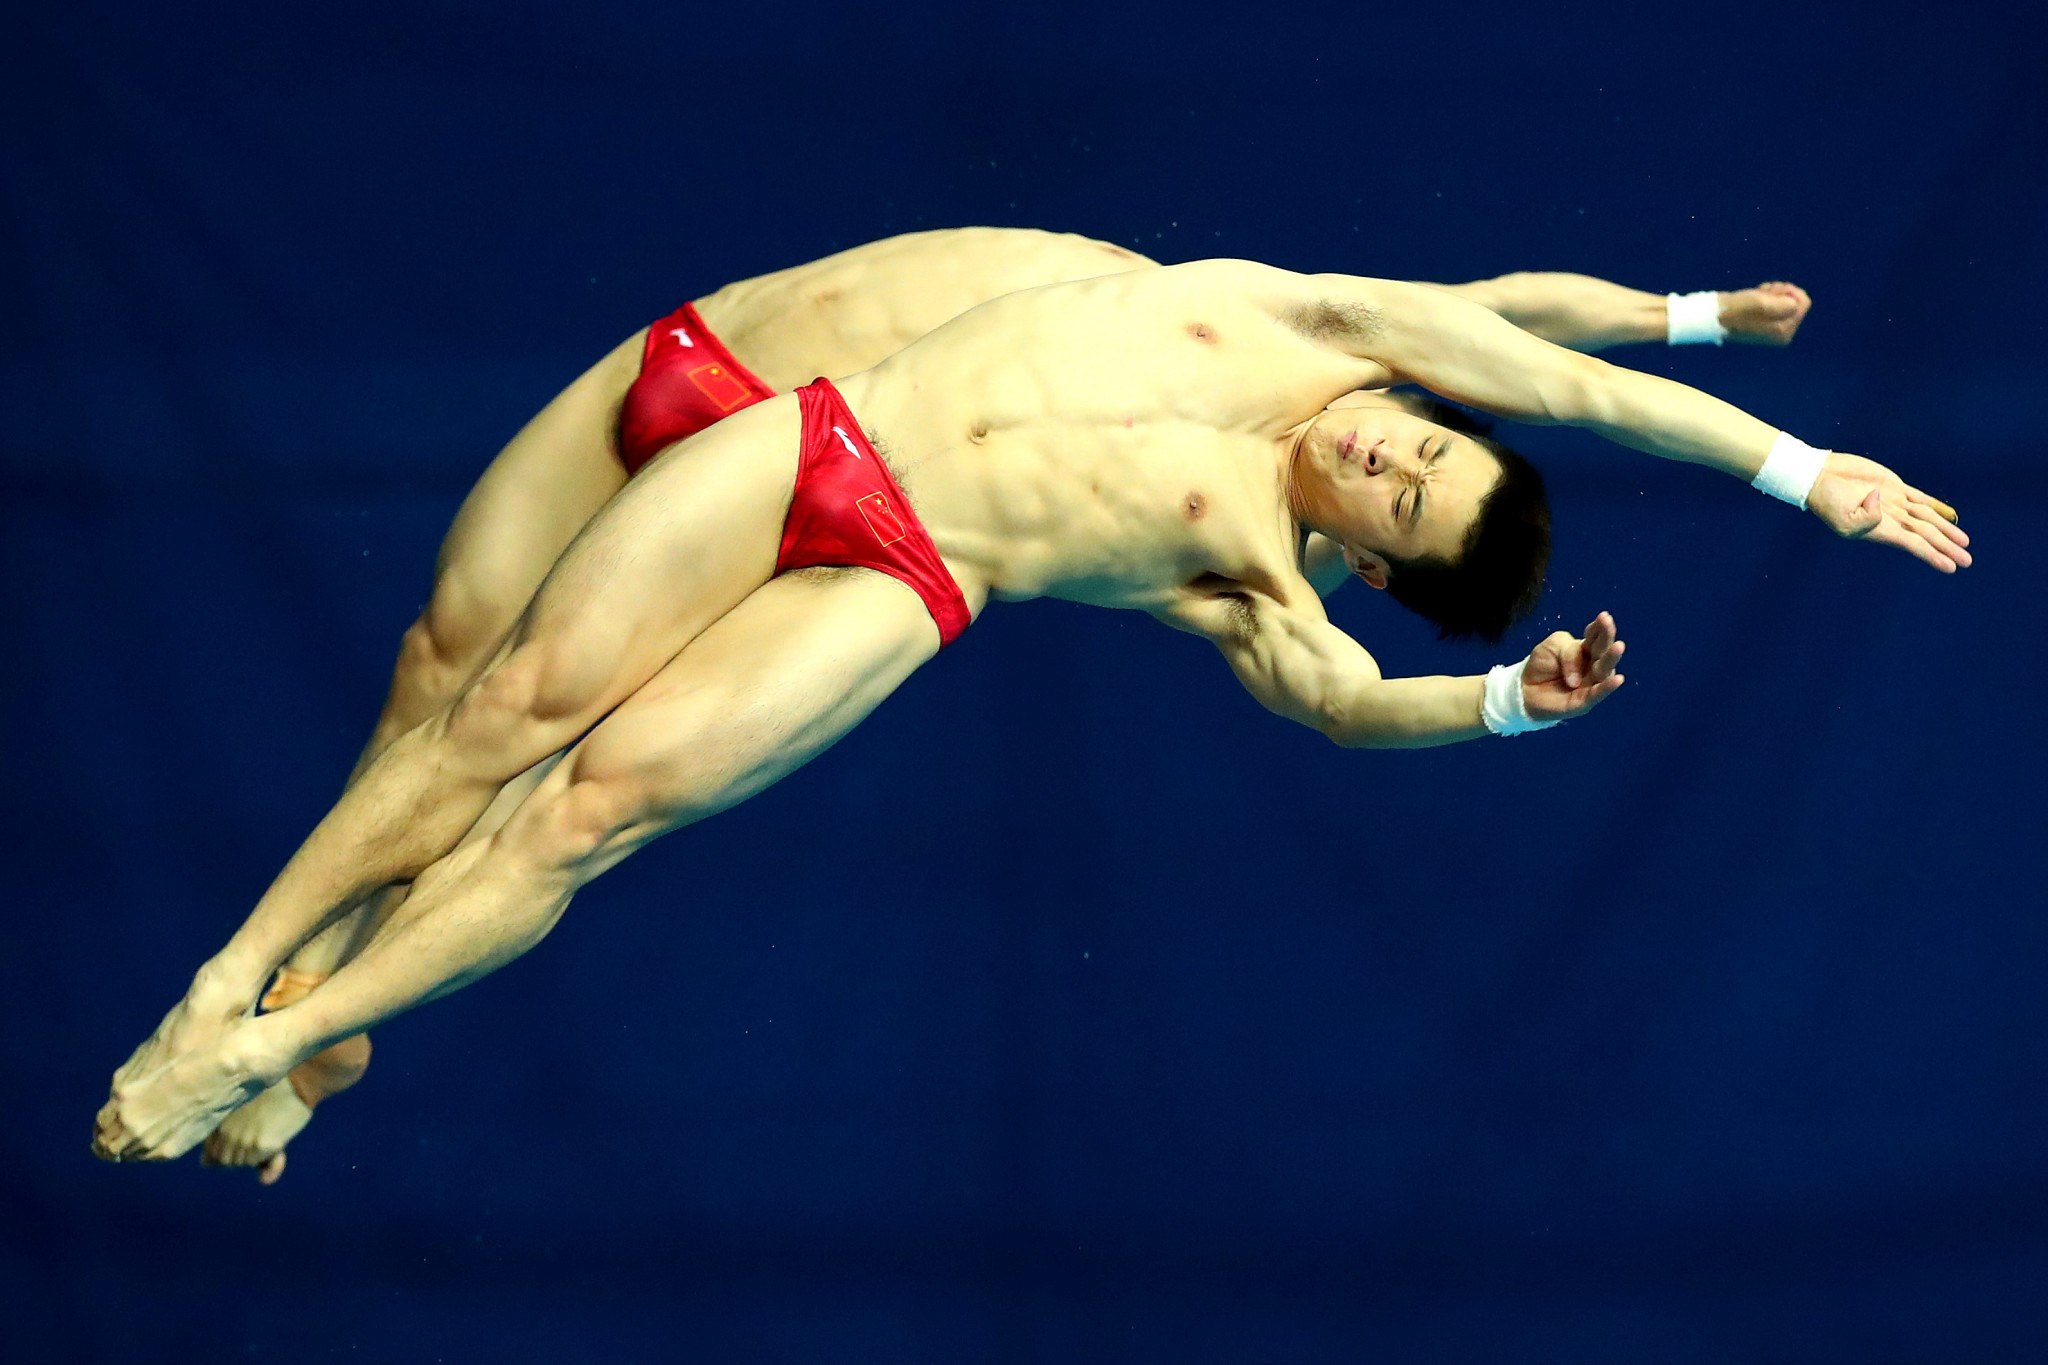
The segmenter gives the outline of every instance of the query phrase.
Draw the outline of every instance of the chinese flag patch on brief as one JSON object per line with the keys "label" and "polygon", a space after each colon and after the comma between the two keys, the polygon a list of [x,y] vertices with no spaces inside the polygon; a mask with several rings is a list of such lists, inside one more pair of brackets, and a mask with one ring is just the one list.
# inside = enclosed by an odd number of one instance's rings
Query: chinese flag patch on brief
{"label": "chinese flag patch on brief", "polygon": [[858,499],[855,504],[870,529],[884,548],[907,537],[907,529],[891,508],[885,494],[873,491]]}
{"label": "chinese flag patch on brief", "polygon": [[688,370],[688,376],[705,395],[724,412],[729,413],[742,404],[750,396],[747,387],[722,364],[711,363]]}

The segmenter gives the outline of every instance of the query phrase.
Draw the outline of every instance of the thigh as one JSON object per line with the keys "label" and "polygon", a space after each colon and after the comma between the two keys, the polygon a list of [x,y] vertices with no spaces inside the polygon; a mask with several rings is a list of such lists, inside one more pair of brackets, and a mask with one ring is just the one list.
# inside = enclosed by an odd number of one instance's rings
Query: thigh
{"label": "thigh", "polygon": [[707,630],[576,746],[555,776],[565,784],[590,783],[616,792],[622,816],[585,875],[595,875],[656,835],[737,804],[800,767],[846,734],[939,649],[938,631],[921,599],[901,582],[871,569],[834,568],[803,571],[773,579]]}
{"label": "thigh", "polygon": [[619,408],[638,371],[645,330],[627,339],[554,398],[506,444],[466,496],[441,545],[435,571],[437,593],[452,587],[456,610],[497,616],[495,622],[466,622],[479,630],[494,625],[493,639],[508,629],[547,571],[581,528],[627,481],[617,450],[616,431]]}
{"label": "thigh", "polygon": [[536,660],[533,705],[537,713],[597,717],[637,690],[687,644],[772,578],[797,470],[801,420],[796,398],[784,395],[741,411],[670,449],[648,465],[582,529],[547,574],[508,643],[510,652],[527,651]]}

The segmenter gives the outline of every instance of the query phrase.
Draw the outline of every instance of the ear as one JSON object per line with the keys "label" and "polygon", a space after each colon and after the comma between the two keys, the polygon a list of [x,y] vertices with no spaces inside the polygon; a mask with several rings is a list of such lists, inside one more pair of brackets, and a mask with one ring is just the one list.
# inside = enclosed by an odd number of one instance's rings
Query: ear
{"label": "ear", "polygon": [[1361,551],[1347,547],[1345,551],[1346,562],[1354,574],[1375,589],[1386,589],[1391,576],[1390,564],[1381,557],[1369,551]]}

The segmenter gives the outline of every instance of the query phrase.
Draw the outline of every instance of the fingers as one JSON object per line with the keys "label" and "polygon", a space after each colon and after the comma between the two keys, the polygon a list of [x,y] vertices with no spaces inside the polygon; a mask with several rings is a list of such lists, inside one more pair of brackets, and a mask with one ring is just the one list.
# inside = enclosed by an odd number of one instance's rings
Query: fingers
{"label": "fingers", "polygon": [[1615,640],[1594,661],[1586,679],[1588,685],[1597,686],[1606,682],[1613,675],[1621,660],[1626,648],[1623,642]]}
{"label": "fingers", "polygon": [[[1939,548],[1929,536],[1907,530],[1901,520],[1886,518],[1863,534],[1861,538],[1903,550],[1943,573],[1955,573],[1968,559],[1967,552],[1942,541]],[[1956,555],[1964,557],[1960,562]]]}
{"label": "fingers", "polygon": [[1566,686],[1576,689],[1585,681],[1588,671],[1596,667],[1599,660],[1605,656],[1616,640],[1616,626],[1611,615],[1603,610],[1588,624],[1582,639],[1573,641],[1566,651],[1563,675]]}
{"label": "fingers", "polygon": [[1905,500],[1896,500],[1881,508],[1879,521],[1862,533],[1868,538],[1906,550],[1942,572],[1951,573],[1974,562],[1967,548],[1970,539],[1961,530],[1936,514],[1931,507]]}
{"label": "fingers", "polygon": [[1582,694],[1574,697],[1574,709],[1576,714],[1581,714],[1597,705],[1618,690],[1625,683],[1625,675],[1614,673],[1599,683],[1583,689]]}
{"label": "fingers", "polygon": [[1907,485],[1906,496],[1910,503],[1929,508],[1951,523],[1958,521],[1958,515],[1953,507],[1943,501],[1926,494],[1918,489]]}
{"label": "fingers", "polygon": [[1967,548],[1970,539],[1959,528],[1933,514],[1931,510],[1908,505],[1899,519],[1903,529],[1924,539],[1936,552],[1949,560],[1958,568],[1969,568],[1974,561]]}

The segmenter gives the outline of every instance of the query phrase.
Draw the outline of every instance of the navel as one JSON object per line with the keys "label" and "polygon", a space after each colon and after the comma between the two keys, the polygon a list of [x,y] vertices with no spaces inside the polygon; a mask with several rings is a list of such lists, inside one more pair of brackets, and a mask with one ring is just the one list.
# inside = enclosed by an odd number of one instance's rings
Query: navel
{"label": "navel", "polygon": [[1197,491],[1191,491],[1185,498],[1182,505],[1184,515],[1189,522],[1199,521],[1206,513],[1206,498]]}
{"label": "navel", "polygon": [[970,441],[977,444],[985,442],[990,430],[987,421],[977,420],[970,428]]}
{"label": "navel", "polygon": [[1216,343],[1216,332],[1205,323],[1195,322],[1189,324],[1186,329],[1188,335],[1198,341],[1212,345]]}

